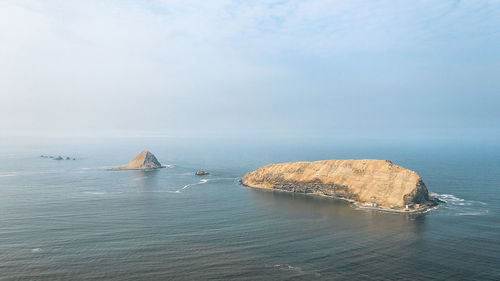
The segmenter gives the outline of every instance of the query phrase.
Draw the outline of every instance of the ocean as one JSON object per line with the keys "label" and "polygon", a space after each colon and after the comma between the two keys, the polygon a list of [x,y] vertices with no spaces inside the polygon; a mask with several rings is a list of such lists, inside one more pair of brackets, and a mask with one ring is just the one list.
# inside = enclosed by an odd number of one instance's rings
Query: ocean
{"label": "ocean", "polygon": [[[0,142],[0,280],[500,280],[500,148],[494,145],[452,144],[349,143],[319,142],[207,141],[202,139],[136,138],[95,140],[54,139]],[[252,189],[239,184],[239,179],[246,173],[268,163],[333,159],[365,159],[388,159],[394,163],[418,172],[433,195],[445,201],[436,209],[423,214],[403,214],[359,209],[344,201],[319,197]],[[154,171],[112,171],[108,169],[125,164],[143,149],[149,149],[167,168]],[[53,161],[39,155],[68,156],[76,160]],[[209,176],[194,176],[199,169],[209,170]]]}

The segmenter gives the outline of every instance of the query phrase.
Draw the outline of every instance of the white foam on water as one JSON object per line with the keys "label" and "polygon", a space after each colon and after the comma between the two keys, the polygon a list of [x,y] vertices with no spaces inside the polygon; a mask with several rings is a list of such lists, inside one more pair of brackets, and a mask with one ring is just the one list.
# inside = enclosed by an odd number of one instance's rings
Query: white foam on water
{"label": "white foam on water", "polygon": [[431,193],[430,195],[452,205],[467,206],[471,206],[477,204],[485,206],[487,203],[479,201],[470,200],[466,200],[461,198],[459,198],[451,194],[443,194]]}
{"label": "white foam on water", "polygon": [[32,249],[31,250],[32,253],[37,253],[41,251],[41,248],[34,248]]}
{"label": "white foam on water", "polygon": [[472,200],[468,200],[454,196],[456,195],[446,194],[431,193],[430,195],[439,199],[445,202],[442,207],[453,211],[455,215],[459,216],[463,216],[465,215],[470,216],[474,216],[483,215],[489,213],[485,206],[489,205],[484,202]]}
{"label": "white foam on water", "polygon": [[289,264],[275,264],[274,267],[280,269],[278,270],[294,271],[300,274],[305,274],[301,267],[293,266]]}
{"label": "white foam on water", "polygon": [[465,200],[466,199],[459,198],[451,194],[442,194],[432,193],[429,195],[436,197],[441,200],[448,203],[464,202]]}
{"label": "white foam on water", "polygon": [[266,267],[273,267],[279,270],[284,271],[289,271],[294,272],[303,276],[306,275],[311,275],[315,277],[321,277],[321,274],[318,272],[314,270],[311,271],[311,270],[304,271],[301,267],[295,266],[293,266],[289,264],[275,264],[273,265],[266,265]]}
{"label": "white foam on water", "polygon": [[103,195],[106,193],[104,192],[91,191],[82,192],[85,194],[92,195]]}
{"label": "white foam on water", "polygon": [[481,212],[465,212],[459,213],[456,215],[461,216],[477,216],[482,215],[488,213],[488,210],[485,210]]}
{"label": "white foam on water", "polygon": [[0,174],[0,177],[8,177],[17,176],[17,173],[15,172],[10,172],[12,173]]}
{"label": "white foam on water", "polygon": [[301,270],[301,268],[299,267],[295,267],[289,264],[275,264],[274,267],[285,269],[294,270]]}

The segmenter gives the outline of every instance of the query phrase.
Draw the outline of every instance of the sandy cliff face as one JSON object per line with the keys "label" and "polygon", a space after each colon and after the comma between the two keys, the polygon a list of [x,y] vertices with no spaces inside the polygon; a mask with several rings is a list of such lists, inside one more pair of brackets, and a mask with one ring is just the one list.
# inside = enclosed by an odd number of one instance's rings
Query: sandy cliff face
{"label": "sandy cliff face", "polygon": [[416,172],[409,170],[385,160],[326,160],[313,162],[298,162],[268,165],[245,175],[242,180],[242,184],[252,187],[272,189],[294,192],[331,196],[345,199],[355,202],[361,206],[393,210],[406,210],[410,211],[421,210],[436,205],[437,201],[429,197],[428,191],[420,176]]}
{"label": "sandy cliff face", "polygon": [[155,156],[150,152],[146,150],[140,153],[126,165],[121,167],[115,168],[112,170],[126,170],[153,169],[157,169],[162,168],[162,166]]}

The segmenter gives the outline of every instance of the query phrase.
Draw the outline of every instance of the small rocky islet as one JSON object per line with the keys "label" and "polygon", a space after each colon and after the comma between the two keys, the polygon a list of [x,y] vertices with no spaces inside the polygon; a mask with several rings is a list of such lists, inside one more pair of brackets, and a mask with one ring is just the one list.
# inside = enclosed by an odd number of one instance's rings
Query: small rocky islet
{"label": "small rocky islet", "polygon": [[157,159],[154,154],[147,150],[144,150],[133,158],[129,163],[125,165],[120,167],[113,168],[110,170],[153,170],[163,168],[165,168]]}
{"label": "small rocky islet", "polygon": [[332,197],[346,200],[353,203],[362,208],[372,208],[381,210],[407,212],[420,212],[428,210],[438,204],[441,200],[431,197],[421,177],[415,172],[394,164],[390,161],[365,159],[366,160],[329,160],[310,162],[296,162],[267,165],[245,175],[241,180],[242,184],[250,187]]}
{"label": "small rocky islet", "polygon": [[[163,168],[167,166],[162,165],[158,160],[154,154],[147,150],[144,150],[133,158],[129,163],[125,165],[120,167],[113,168],[110,170],[151,170]],[[195,175],[200,176],[209,175],[210,173],[205,170],[200,170],[196,172],[195,171]]]}
{"label": "small rocky islet", "polygon": [[59,155],[57,156],[41,155],[40,156],[41,158],[45,158],[55,160],[76,160],[76,158],[72,158],[68,156],[64,157]]}

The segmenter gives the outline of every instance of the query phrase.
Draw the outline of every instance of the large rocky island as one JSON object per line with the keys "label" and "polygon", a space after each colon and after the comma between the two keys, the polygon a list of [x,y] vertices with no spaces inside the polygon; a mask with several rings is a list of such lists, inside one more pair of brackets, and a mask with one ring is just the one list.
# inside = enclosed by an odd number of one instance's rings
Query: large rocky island
{"label": "large rocky island", "polygon": [[347,200],[361,207],[394,211],[411,212],[425,211],[438,204],[439,200],[429,196],[427,188],[419,175],[415,172],[394,164],[386,160],[326,160],[311,162],[296,162],[267,165],[245,175],[241,181],[245,186],[292,192],[328,196]]}
{"label": "large rocky island", "polygon": [[150,152],[146,150],[144,150],[132,159],[127,165],[111,169],[114,170],[148,170],[164,168],[154,155]]}

